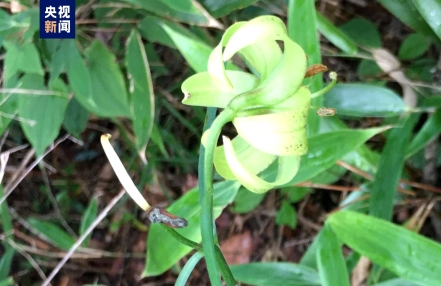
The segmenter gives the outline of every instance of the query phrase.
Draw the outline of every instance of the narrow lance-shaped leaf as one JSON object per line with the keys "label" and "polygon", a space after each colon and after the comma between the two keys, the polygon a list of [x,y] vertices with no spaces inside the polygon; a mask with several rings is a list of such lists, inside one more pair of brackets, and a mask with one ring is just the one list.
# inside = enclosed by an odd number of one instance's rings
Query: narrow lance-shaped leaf
{"label": "narrow lance-shaped leaf", "polygon": [[350,55],[353,55],[357,53],[357,47],[354,41],[348,37],[345,33],[331,23],[331,22],[318,12],[316,13],[317,21],[317,28],[323,35],[326,38],[333,44],[346,53]]}
{"label": "narrow lance-shaped leaf", "polygon": [[148,61],[140,35],[133,29],[128,41],[126,55],[126,62],[129,75],[130,87],[129,92],[131,93],[133,116],[133,123],[136,140],[136,145],[139,151],[143,153],[150,138],[154,122],[154,95],[151,76]]}

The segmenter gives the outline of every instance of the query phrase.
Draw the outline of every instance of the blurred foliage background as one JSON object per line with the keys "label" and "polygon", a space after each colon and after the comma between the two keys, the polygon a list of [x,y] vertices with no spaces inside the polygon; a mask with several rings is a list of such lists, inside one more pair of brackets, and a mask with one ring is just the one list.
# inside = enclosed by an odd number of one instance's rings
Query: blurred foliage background
{"label": "blurred foliage background", "polygon": [[[262,194],[250,193],[236,182],[219,182],[215,188],[215,215],[222,250],[237,280],[254,285],[436,285],[436,275],[441,272],[439,260],[441,228],[439,135],[441,131],[440,59],[441,3],[437,0],[321,0],[317,1],[275,0],[149,0],[76,0],[76,40],[39,40],[38,0],[0,1],[0,48],[1,74],[0,133],[2,137],[1,169],[2,179],[0,285],[40,285],[61,258],[121,188],[99,145],[101,133],[112,133],[113,144],[143,195],[153,204],[171,206],[169,210],[188,219],[191,227],[182,230],[182,235],[200,241],[198,193],[196,189],[200,140],[205,118],[205,108],[182,106],[181,82],[192,74],[205,70],[209,54],[230,24],[262,15],[276,15],[287,22],[289,35],[304,48],[311,64],[320,62],[339,75],[339,84],[320,100],[313,101],[308,127],[311,150],[294,181],[277,190]],[[159,227],[146,224],[142,212],[126,197],[110,212],[57,275],[54,285],[173,285],[186,262],[192,249],[181,245]],[[180,285],[210,285],[204,263],[198,263],[196,267]],[[306,82],[312,91],[320,89],[328,80],[326,74]],[[336,109],[337,116],[320,118],[315,112],[322,106]],[[369,132],[352,130],[386,126],[397,128]],[[344,209],[370,214],[369,218],[345,214]],[[245,69],[247,64],[238,57],[232,62]],[[230,126],[223,131],[234,136],[235,130]],[[323,224],[331,212],[337,214]],[[422,235],[409,235],[408,230]]]}

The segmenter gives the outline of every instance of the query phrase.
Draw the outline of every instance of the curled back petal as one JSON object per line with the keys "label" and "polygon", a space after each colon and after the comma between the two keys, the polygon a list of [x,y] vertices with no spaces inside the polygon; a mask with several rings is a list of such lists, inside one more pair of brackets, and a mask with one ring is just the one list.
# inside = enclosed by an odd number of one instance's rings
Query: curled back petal
{"label": "curled back petal", "polygon": [[256,193],[264,193],[275,187],[288,183],[296,174],[300,165],[301,156],[291,156],[279,157],[279,166],[277,178],[274,182],[268,182],[258,177],[243,166],[238,159],[232,144],[229,138],[223,135],[223,140],[226,158],[231,169],[240,183],[249,190]]}

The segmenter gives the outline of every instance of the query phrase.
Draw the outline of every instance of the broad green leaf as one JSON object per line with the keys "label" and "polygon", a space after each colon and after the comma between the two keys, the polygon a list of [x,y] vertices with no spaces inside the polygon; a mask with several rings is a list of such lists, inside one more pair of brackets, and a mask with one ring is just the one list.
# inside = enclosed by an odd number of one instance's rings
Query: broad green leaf
{"label": "broad green leaf", "polygon": [[195,252],[187,262],[181,271],[178,278],[175,283],[175,286],[185,286],[189,278],[195,267],[200,260],[204,255],[201,252],[197,251],[199,252]]}
{"label": "broad green leaf", "polygon": [[90,116],[90,112],[83,107],[77,100],[74,96],[70,101],[67,107],[66,111],[64,115],[63,125],[66,130],[75,136],[79,136],[83,132],[87,126],[88,121]]}
{"label": "broad green leaf", "polygon": [[352,39],[359,44],[363,46],[373,48],[377,48],[382,46],[381,37],[378,31],[376,26],[371,22],[365,19],[361,18],[355,18],[340,26],[340,29]]}
{"label": "broad green leaf", "polygon": [[397,279],[393,279],[382,282],[378,284],[372,285],[375,286],[419,286],[422,284],[409,282],[408,280],[407,280],[399,278],[395,278]]}
{"label": "broad green leaf", "polygon": [[257,194],[249,191],[245,188],[244,187],[240,187],[234,200],[234,203],[228,208],[233,212],[243,214],[243,213],[247,213],[256,208],[262,201],[265,197],[266,194]]}
{"label": "broad green leaf", "polygon": [[[340,159],[350,152],[354,150],[360,146],[371,137],[387,129],[389,127],[381,127],[362,130],[346,130],[323,133],[309,138],[309,150],[307,154],[302,157],[300,168],[295,177],[288,183],[285,186],[291,185],[309,180],[331,167]],[[266,177],[274,176],[276,170],[270,167],[266,173]]]}
{"label": "broad green leaf", "polygon": [[424,54],[429,48],[430,44],[426,37],[421,34],[415,33],[406,37],[399,49],[398,53],[398,57],[403,60],[408,60],[416,58]]}
{"label": "broad green leaf", "polygon": [[85,51],[85,55],[88,60],[92,91],[93,97],[93,101],[96,103],[97,109],[92,111],[100,116],[107,117],[111,117],[122,116],[131,117],[127,93],[122,73],[116,62],[115,56],[107,49],[101,41],[95,40]]}
{"label": "broad green leaf", "polygon": [[390,89],[368,84],[338,84],[328,92],[324,97],[324,106],[327,107],[336,109],[337,114],[350,116],[371,117],[383,117],[399,115],[410,110],[410,109],[398,95]]}
{"label": "broad green leaf", "polygon": [[400,277],[416,283],[420,285],[435,285],[439,284],[439,273],[441,273],[441,245],[416,233],[386,221],[354,212],[350,211],[341,211],[332,215],[327,219],[326,223],[343,243],[375,263],[395,273]]}
{"label": "broad green leaf", "polygon": [[236,10],[242,9],[255,3],[258,0],[200,0],[201,4],[208,10],[213,17],[217,18],[228,15],[232,12]]}
{"label": "broad green leaf", "polygon": [[88,68],[81,57],[77,47],[74,40],[66,39],[61,42],[60,53],[65,55],[65,66],[67,74],[69,81],[69,85],[74,92],[74,96],[78,101],[83,106],[90,111],[95,113],[99,113],[101,107],[94,100],[94,96],[93,92],[90,72]]}
{"label": "broad green leaf", "polygon": [[[357,68],[357,73],[361,78],[366,79],[367,79],[381,75],[383,72],[376,62],[372,60],[362,59],[359,64]],[[323,97],[327,98],[327,94]]]}
{"label": "broad green leaf", "polygon": [[311,188],[302,187],[290,186],[289,187],[285,187],[280,189],[280,192],[285,195],[287,196],[287,200],[292,203],[294,203],[298,202],[304,198],[307,194],[311,192]]}
{"label": "broad green leaf", "polygon": [[212,50],[212,48],[201,40],[194,38],[182,33],[165,23],[161,23],[161,25],[164,30],[172,40],[177,48],[181,53],[191,67],[197,72],[202,72],[207,70],[207,65],[209,56]]}
{"label": "broad green leaf", "polygon": [[407,158],[413,155],[417,152],[425,147],[427,143],[441,133],[441,109],[437,109],[437,111],[430,115],[428,119],[420,129],[411,142],[406,151],[406,158]]}
{"label": "broad green leaf", "polygon": [[15,282],[13,278],[11,277],[8,278],[0,281],[0,286],[10,286],[15,285]]}
{"label": "broad green leaf", "polygon": [[[260,151],[251,146],[239,135],[231,141],[236,154],[242,166],[252,173],[257,174],[264,170],[272,163],[276,160],[276,156]],[[214,163],[216,170],[224,179],[231,180],[236,180],[236,176],[233,171],[230,167],[227,161],[225,154],[225,148],[222,144],[222,146],[216,147],[214,153]]]}
{"label": "broad green leaf", "polygon": [[143,38],[145,38],[151,42],[158,43],[167,46],[171,48],[177,48],[173,41],[171,37],[164,31],[162,24],[166,24],[167,26],[180,33],[190,38],[194,38],[195,40],[199,39],[187,29],[181,25],[177,23],[153,16],[148,15],[139,23],[138,27],[139,31]]}
{"label": "broad green leaf", "polygon": [[433,39],[437,39],[437,37],[431,28],[424,20],[418,12],[413,4],[413,0],[377,0],[382,5],[391,13],[401,21],[408,26],[415,30],[416,32],[421,33],[432,38]]}
{"label": "broad green leaf", "polygon": [[[27,74],[21,78],[21,88],[31,90],[28,94],[22,94],[19,96],[18,105],[19,116],[24,119],[33,121],[33,125],[26,121],[20,121],[21,126],[27,138],[35,149],[39,157],[44,151],[57,137],[64,117],[64,113],[68,104],[67,93],[60,81],[54,81],[54,89],[59,95],[49,95],[54,93],[47,90],[43,82],[43,77],[35,74]],[[44,94],[32,94],[32,92],[38,92]]]}
{"label": "broad green leaf", "polygon": [[344,52],[350,55],[355,55],[357,52],[357,47],[355,43],[348,36],[335,26],[328,20],[324,16],[317,12],[316,16],[317,18],[317,27],[321,34],[333,44]]}
{"label": "broad green leaf", "polygon": [[417,9],[420,14],[426,22],[432,29],[440,40],[441,38],[441,2],[438,0],[411,0]]}
{"label": "broad green leaf", "polygon": [[231,83],[233,88],[227,91],[223,90],[212,78],[208,72],[202,72],[194,75],[184,81],[181,88],[185,96],[182,102],[187,105],[199,106],[203,106],[225,108],[231,100],[235,96],[248,91],[254,88],[258,85],[259,79],[251,74],[240,71],[235,71],[227,70],[226,75]]}
{"label": "broad green leaf", "polygon": [[[80,226],[80,230],[79,232],[80,236],[84,234],[87,229],[93,222],[96,219],[98,211],[98,200],[94,197],[90,202],[85,211],[82,218]],[[87,248],[92,233],[90,233],[87,238],[83,241],[82,245]]]}
{"label": "broad green leaf", "polygon": [[370,203],[370,214],[377,217],[387,220],[390,220],[392,216],[393,206],[393,202],[395,197],[398,184],[401,175],[405,160],[405,152],[408,145],[408,141],[417,117],[414,115],[407,115],[399,121],[399,126],[390,131],[386,144],[382,152],[377,171],[371,190]]}
{"label": "broad green leaf", "polygon": [[5,70],[8,76],[13,76],[19,71],[27,73],[34,74],[43,75],[43,69],[41,63],[39,54],[35,46],[32,42],[27,42],[20,46],[15,42],[8,41],[4,43],[7,51],[5,57],[5,63],[4,61]]}
{"label": "broad green leaf", "polygon": [[341,247],[341,243],[333,232],[330,227],[325,225],[324,229],[320,232],[320,236],[318,240],[317,257],[317,261],[318,267],[321,283],[321,285],[327,286],[342,285],[340,286],[350,285],[349,280],[348,273],[342,251]]}
{"label": "broad green leaf", "polygon": [[[159,225],[151,224],[147,244],[147,254],[146,267],[142,276],[153,276],[160,275],[168,269],[191,251],[192,249],[178,242],[171,236]],[[184,218],[188,221],[188,227],[181,229],[176,229],[179,233],[189,239],[197,242],[201,242],[200,217],[200,212],[199,195],[197,189],[193,189],[171,205],[167,210],[171,213]],[[225,206],[232,202],[240,186],[239,182],[231,181],[225,181],[214,185],[214,211],[215,217],[219,216]]]}
{"label": "broad green leaf", "polygon": [[275,220],[277,225],[285,225],[291,228],[291,229],[295,229],[297,224],[297,213],[293,206],[287,201],[283,199],[281,206],[276,215]]}
{"label": "broad green leaf", "polygon": [[311,268],[297,264],[284,262],[267,262],[263,263],[254,263],[229,266],[235,279],[239,281],[250,285],[267,286],[308,286],[321,285],[320,282],[317,271]]}
{"label": "broad green leaf", "polygon": [[130,90],[133,113],[133,127],[136,139],[136,146],[140,152],[144,152],[151,135],[154,122],[154,112],[155,104],[153,87],[148,60],[144,48],[140,35],[133,29],[128,41],[126,53],[126,63],[128,72],[130,76]]}
{"label": "broad green leaf", "polygon": [[[2,103],[0,106],[0,112],[2,113],[0,116],[0,134],[3,134],[14,117],[18,111],[18,96],[10,92],[7,93],[0,93],[0,100]],[[9,89],[13,91],[14,89],[19,87],[18,74],[12,75],[14,76],[9,76],[5,70],[4,75],[3,87],[6,89]]]}
{"label": "broad green leaf", "polygon": [[[323,61],[321,59],[320,44],[317,29],[316,11],[314,1],[294,0],[289,0],[288,7],[288,32],[289,36],[292,40],[300,45],[308,56],[308,66],[315,64],[319,64]],[[317,134],[320,125],[321,117],[315,116],[314,111],[310,110],[308,120],[308,132],[309,136]],[[322,89],[323,83],[322,76],[315,76],[311,79],[306,80],[312,93]],[[322,97],[317,97],[312,100],[311,104],[314,106],[322,106],[323,101]]]}
{"label": "broad green leaf", "polygon": [[194,24],[203,26],[214,27],[219,27],[218,23],[207,13],[205,15],[203,12],[193,1],[189,0],[182,0],[178,1],[170,0],[151,0],[147,1],[141,0],[124,0],[125,2],[133,4],[147,11],[162,17],[169,18],[179,22],[185,22],[190,24]]}
{"label": "broad green leaf", "polygon": [[47,238],[53,245],[58,247],[64,250],[69,250],[75,242],[73,238],[58,226],[52,223],[45,221],[43,221],[33,217],[29,217],[27,221],[34,228],[40,233],[38,234]]}
{"label": "broad green leaf", "polygon": [[54,39],[47,39],[46,41],[46,45],[50,45],[51,42],[54,47],[54,48],[50,53],[52,54],[51,59],[50,66],[49,64],[50,75],[50,79],[48,80],[52,81],[58,78],[59,78],[60,74],[66,69],[66,56],[67,48],[69,44],[61,39],[54,42],[53,43]]}
{"label": "broad green leaf", "polygon": [[0,260],[0,281],[6,280],[11,269],[11,265],[13,257],[14,257],[15,251],[12,247],[5,247],[5,251],[3,252],[1,257]]}

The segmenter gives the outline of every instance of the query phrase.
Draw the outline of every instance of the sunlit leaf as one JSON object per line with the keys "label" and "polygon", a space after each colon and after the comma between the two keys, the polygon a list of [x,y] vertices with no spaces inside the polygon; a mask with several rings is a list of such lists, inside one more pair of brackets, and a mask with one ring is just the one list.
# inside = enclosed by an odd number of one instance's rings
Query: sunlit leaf
{"label": "sunlit leaf", "polygon": [[350,211],[340,211],[328,217],[326,223],[343,243],[375,263],[395,273],[400,277],[407,279],[418,284],[431,285],[436,285],[439,281],[439,274],[441,271],[441,245],[416,233],[386,221],[354,212]]}

